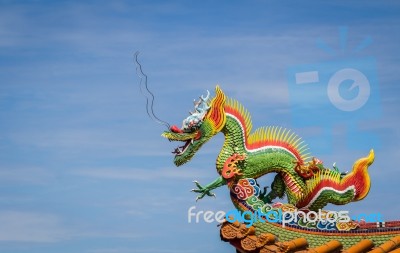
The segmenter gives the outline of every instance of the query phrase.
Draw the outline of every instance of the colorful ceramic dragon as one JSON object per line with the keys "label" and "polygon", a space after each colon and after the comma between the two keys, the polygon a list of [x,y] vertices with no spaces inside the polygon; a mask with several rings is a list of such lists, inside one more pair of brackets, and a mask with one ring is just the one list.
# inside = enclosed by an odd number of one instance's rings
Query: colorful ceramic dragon
{"label": "colorful ceramic dragon", "polygon": [[[355,163],[351,172],[347,174],[340,173],[336,167],[332,169],[326,168],[321,161],[315,158],[310,159],[307,149],[299,137],[287,130],[277,127],[264,127],[251,132],[252,124],[249,113],[239,102],[226,96],[217,85],[215,98],[210,99],[209,94],[205,97],[200,97],[200,101],[195,104],[195,110],[189,117],[184,120],[181,128],[174,126],[169,131],[165,131],[162,135],[172,141],[183,141],[184,145],[174,150],[174,163],[179,166],[189,161],[201,147],[205,143],[220,132],[224,134],[225,140],[216,162],[216,167],[219,177],[214,181],[204,186],[195,181],[197,188],[192,191],[199,193],[198,200],[206,195],[215,196],[212,190],[223,185],[227,184],[231,192],[232,201],[239,210],[255,210],[266,203],[270,203],[277,197],[281,198],[286,194],[289,203],[299,208],[313,210],[321,209],[329,203],[340,205],[363,199],[368,193],[370,188],[370,179],[367,170],[374,160],[374,153],[372,149],[368,156],[359,160]],[[276,173],[269,193],[261,192],[256,179],[268,173]]]}
{"label": "colorful ceramic dragon", "polygon": [[[202,146],[215,135],[221,132],[225,136],[225,140],[216,162],[216,168],[219,175],[214,181],[204,186],[194,180],[198,189],[191,190],[199,194],[196,200],[200,199],[206,196],[215,196],[212,190],[224,185],[228,186],[233,204],[242,214],[251,212],[253,217],[260,214],[266,214],[260,219],[252,222],[252,227],[226,222],[221,226],[221,233],[226,236],[225,229],[229,230],[227,234],[236,240],[238,234],[234,232],[238,229],[244,233],[243,241],[252,230],[258,236],[272,234],[278,236],[280,241],[287,241],[302,237],[306,239],[310,247],[318,246],[333,240],[339,240],[346,248],[368,237],[375,245],[379,245],[395,236],[400,236],[400,221],[383,221],[366,222],[360,219],[343,221],[327,222],[323,219],[308,221],[304,217],[317,212],[323,216],[332,218],[330,211],[320,210],[329,203],[342,205],[365,198],[370,188],[370,178],[367,170],[374,160],[374,153],[372,149],[367,156],[356,161],[350,173],[341,173],[334,164],[332,169],[325,167],[322,162],[306,153],[307,149],[299,137],[287,130],[277,127],[264,127],[251,132],[252,125],[249,113],[240,103],[233,99],[227,97],[217,85],[215,98],[210,99],[209,94],[195,103],[195,109],[188,118],[183,121],[182,127],[173,126],[161,135],[172,141],[181,141],[185,144],[174,150],[174,163],[179,166],[189,161]],[[282,212],[299,213],[286,227],[282,219],[277,222],[271,222],[276,216],[266,216],[272,213]],[[257,179],[269,173],[276,173],[269,192],[261,191]],[[289,204],[273,203],[274,198],[283,198],[285,194],[288,200]]]}

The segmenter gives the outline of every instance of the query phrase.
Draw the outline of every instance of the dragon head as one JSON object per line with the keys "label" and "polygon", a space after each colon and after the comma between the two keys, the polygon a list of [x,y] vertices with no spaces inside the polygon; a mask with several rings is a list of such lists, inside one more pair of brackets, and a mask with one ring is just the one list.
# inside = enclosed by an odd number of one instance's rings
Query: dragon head
{"label": "dragon head", "polygon": [[222,130],[226,122],[226,117],[224,108],[226,97],[218,85],[215,90],[216,96],[212,99],[209,98],[209,91],[206,97],[200,96],[200,100],[195,103],[195,108],[194,112],[190,112],[190,116],[183,120],[182,128],[180,128],[175,125],[171,127],[168,131],[163,132],[162,136],[172,141],[182,141],[184,144],[175,149],[172,153],[175,154],[174,161],[175,165],[179,166],[187,162],[191,159],[204,143],[205,143],[215,135]]}

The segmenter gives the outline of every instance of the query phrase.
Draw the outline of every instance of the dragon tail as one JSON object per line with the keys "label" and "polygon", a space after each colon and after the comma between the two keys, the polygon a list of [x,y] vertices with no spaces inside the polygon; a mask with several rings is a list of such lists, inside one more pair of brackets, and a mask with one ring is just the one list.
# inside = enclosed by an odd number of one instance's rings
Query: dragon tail
{"label": "dragon tail", "polygon": [[366,197],[370,189],[370,179],[367,168],[374,162],[374,153],[372,149],[368,156],[358,160],[354,163],[352,171],[343,177],[338,171],[326,169],[320,171],[314,175],[311,179],[307,180],[307,190],[303,198],[295,205],[299,208],[307,208],[311,210],[318,210],[330,203],[338,205],[343,205],[353,201],[361,200]]}
{"label": "dragon tail", "polygon": [[355,189],[355,194],[353,202],[364,199],[368,193],[370,189],[371,184],[369,175],[367,170],[369,166],[373,163],[374,159],[374,152],[375,151],[371,150],[368,156],[364,158],[358,159],[353,166],[353,170],[342,179],[343,184],[350,185],[354,185]]}

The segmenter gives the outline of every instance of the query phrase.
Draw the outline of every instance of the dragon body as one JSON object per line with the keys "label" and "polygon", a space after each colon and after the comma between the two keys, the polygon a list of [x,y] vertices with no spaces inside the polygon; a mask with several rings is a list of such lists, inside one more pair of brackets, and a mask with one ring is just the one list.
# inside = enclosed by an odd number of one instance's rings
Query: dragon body
{"label": "dragon body", "polygon": [[[330,203],[338,205],[342,205],[363,199],[368,193],[370,188],[370,179],[367,170],[374,160],[374,152],[371,150],[368,156],[360,159],[354,164],[351,172],[347,174],[340,173],[337,168],[326,168],[320,160],[311,157],[306,146],[297,135],[288,130],[277,127],[268,127],[260,128],[252,132],[252,124],[249,112],[237,101],[226,96],[217,85],[215,98],[211,99],[202,97],[199,102],[195,103],[195,110],[188,118],[184,120],[182,128],[175,126],[171,127],[170,131],[164,131],[163,136],[174,141],[182,141],[186,144],[174,150],[175,155],[174,162],[178,167],[190,160],[202,145],[218,133],[222,133],[225,137],[224,143],[216,162],[216,167],[219,177],[214,181],[204,186],[195,181],[197,188],[192,191],[199,193],[198,200],[206,195],[213,196],[212,190],[223,185],[228,185],[233,203],[240,211],[254,211],[267,203],[272,203],[273,199],[287,197],[288,203],[300,209],[318,210]],[[269,173],[276,173],[269,192],[261,192],[257,179]]]}

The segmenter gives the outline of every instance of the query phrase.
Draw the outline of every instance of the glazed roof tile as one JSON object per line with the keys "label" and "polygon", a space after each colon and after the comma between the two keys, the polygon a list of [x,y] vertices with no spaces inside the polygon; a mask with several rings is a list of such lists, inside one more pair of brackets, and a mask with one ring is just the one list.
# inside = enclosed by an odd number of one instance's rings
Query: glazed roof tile
{"label": "glazed roof tile", "polygon": [[[379,245],[374,245],[373,241],[367,238],[359,239],[359,237],[351,238],[344,236],[343,239],[347,239],[346,244],[350,244],[348,240],[353,240],[350,247],[345,248],[340,240],[333,239],[329,241],[325,241],[314,247],[310,247],[306,238],[300,237],[287,241],[278,241],[279,235],[275,235],[271,233],[257,233],[253,226],[248,227],[244,224],[237,222],[233,223],[226,222],[222,223],[220,232],[222,240],[231,243],[236,248],[238,252],[245,253],[312,253],[379,253],[400,253],[400,235],[395,235],[385,242]],[[317,245],[314,241],[313,245]]]}

